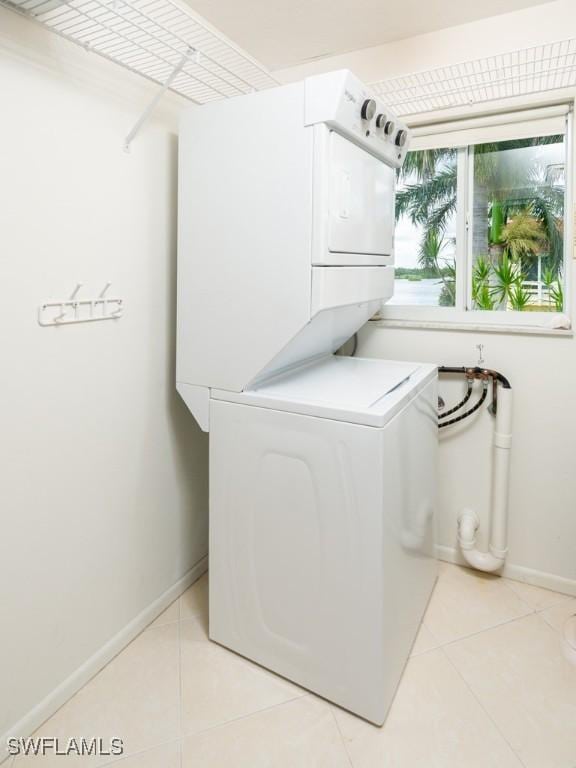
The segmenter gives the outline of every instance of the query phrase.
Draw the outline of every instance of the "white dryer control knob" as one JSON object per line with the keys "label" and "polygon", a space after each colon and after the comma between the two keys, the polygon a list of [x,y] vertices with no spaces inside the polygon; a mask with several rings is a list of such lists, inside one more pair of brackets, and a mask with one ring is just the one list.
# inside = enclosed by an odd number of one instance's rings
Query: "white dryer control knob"
{"label": "white dryer control knob", "polygon": [[377,115],[376,120],[376,124],[377,128],[383,128],[385,124],[386,120],[386,116],[381,113]]}
{"label": "white dryer control knob", "polygon": [[384,127],[384,133],[387,135],[391,135],[393,132],[395,127],[395,123],[393,121],[389,120],[390,121],[387,121]]}
{"label": "white dryer control knob", "polygon": [[402,147],[405,145],[407,138],[407,131],[403,129],[402,129],[397,132],[395,139],[395,143],[398,147]]}
{"label": "white dryer control knob", "polygon": [[376,103],[374,99],[366,99],[363,104],[361,110],[361,114],[362,118],[366,120],[370,120],[373,118],[376,111]]}

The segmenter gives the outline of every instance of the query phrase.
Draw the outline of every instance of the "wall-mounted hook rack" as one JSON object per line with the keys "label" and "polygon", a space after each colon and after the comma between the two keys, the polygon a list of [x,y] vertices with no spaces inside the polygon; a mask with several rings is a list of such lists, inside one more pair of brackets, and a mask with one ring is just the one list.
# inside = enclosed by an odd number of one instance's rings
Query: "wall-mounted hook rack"
{"label": "wall-mounted hook rack", "polygon": [[69,324],[119,319],[123,315],[124,307],[124,301],[120,298],[107,297],[107,293],[112,284],[108,281],[97,298],[88,299],[78,299],[77,295],[83,285],[79,282],[69,298],[64,300],[48,300],[41,303],[38,312],[38,321],[41,326],[59,326]]}

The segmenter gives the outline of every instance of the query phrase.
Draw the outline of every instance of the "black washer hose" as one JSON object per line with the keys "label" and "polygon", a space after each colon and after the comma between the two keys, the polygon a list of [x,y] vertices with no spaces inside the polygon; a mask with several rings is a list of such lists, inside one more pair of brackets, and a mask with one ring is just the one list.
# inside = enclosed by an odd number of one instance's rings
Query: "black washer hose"
{"label": "black washer hose", "polygon": [[472,394],[473,390],[473,380],[468,377],[468,386],[467,391],[464,397],[458,404],[451,408],[447,411],[439,414],[438,418],[442,419],[446,418],[462,408],[466,404],[470,398]]}
{"label": "black washer hose", "polygon": [[483,391],[481,397],[472,408],[455,418],[439,423],[438,427],[441,428],[454,424],[466,418],[471,415],[480,408],[486,399],[487,395],[488,387],[486,382],[483,387]]}

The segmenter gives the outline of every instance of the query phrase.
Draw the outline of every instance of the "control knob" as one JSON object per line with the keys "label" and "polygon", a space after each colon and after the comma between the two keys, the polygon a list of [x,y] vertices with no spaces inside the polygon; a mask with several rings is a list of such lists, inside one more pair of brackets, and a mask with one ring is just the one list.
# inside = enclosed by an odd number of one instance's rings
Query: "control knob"
{"label": "control knob", "polygon": [[377,115],[376,120],[376,124],[377,128],[383,128],[385,124],[386,120],[386,116],[381,113]]}
{"label": "control knob", "polygon": [[374,99],[366,99],[363,103],[361,110],[361,115],[362,119],[366,120],[370,120],[373,118],[376,111],[376,103]]}
{"label": "control knob", "polygon": [[385,123],[384,129],[384,133],[387,135],[391,135],[393,132],[395,127],[395,123],[390,120]]}
{"label": "control knob", "polygon": [[395,144],[399,147],[403,147],[405,144],[407,140],[407,131],[403,129],[402,129],[397,132],[395,139]]}

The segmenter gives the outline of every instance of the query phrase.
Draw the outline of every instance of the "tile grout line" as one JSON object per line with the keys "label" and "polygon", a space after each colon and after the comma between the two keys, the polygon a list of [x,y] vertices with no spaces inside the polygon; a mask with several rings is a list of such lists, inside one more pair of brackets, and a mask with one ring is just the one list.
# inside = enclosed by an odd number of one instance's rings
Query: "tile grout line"
{"label": "tile grout line", "polygon": [[188,733],[183,733],[181,737],[182,742],[187,737],[197,736],[232,724],[269,711],[292,703],[308,696],[315,696],[309,692],[306,691],[300,695],[282,702],[277,703],[231,719],[210,726],[196,731],[192,731]]}
{"label": "tile grout line", "polygon": [[509,590],[512,594],[521,604],[526,606],[532,612],[536,612],[536,609],[517,593],[510,584],[509,581],[503,580],[503,586]]}
{"label": "tile grout line", "polygon": [[[539,613],[534,609],[530,608],[529,612],[512,618],[507,619],[472,633],[465,635],[443,642],[439,642],[438,647],[416,654],[416,656],[420,656],[424,653],[451,645],[458,642],[477,636],[481,634],[498,628],[527,617]],[[427,625],[426,628],[430,631]],[[430,633],[434,636],[432,632]]]}
{"label": "tile grout line", "polygon": [[175,624],[179,624],[179,619],[175,619],[170,621],[167,621],[161,624],[154,624],[154,621],[149,624],[148,626],[143,629],[141,634],[147,632],[151,630],[158,629]]}
{"label": "tile grout line", "polygon": [[178,640],[179,662],[179,717],[180,719],[179,726],[180,737],[178,746],[179,756],[178,761],[180,768],[183,768],[183,686],[182,663],[182,625],[181,621],[182,615],[181,605],[183,592],[178,598],[177,612],[178,614]]}
{"label": "tile grout line", "polygon": [[514,593],[516,597],[526,604],[527,602],[514,588],[513,584],[520,584],[529,587],[533,587],[545,591],[550,592],[551,595],[558,595],[558,600],[542,608],[538,608],[534,607],[533,610],[537,612],[545,611],[571,599],[576,599],[576,597],[565,593],[558,592],[534,585],[527,582],[520,582],[505,578],[505,583]]}
{"label": "tile grout line", "polygon": [[[478,631],[441,643],[435,648],[417,654],[414,656],[420,656],[433,650],[440,648],[444,648],[451,645],[499,628],[511,623],[527,618],[530,616],[538,616],[543,621],[552,629],[557,633],[559,633],[557,629],[551,624],[547,620],[542,614],[545,611],[550,609],[548,608],[539,610],[531,608],[531,609],[528,613],[508,619]],[[557,603],[554,607],[558,607]]]}
{"label": "tile grout line", "polygon": [[180,740],[179,753],[179,762],[180,768],[182,768],[183,754],[182,744],[183,738],[183,685],[182,662],[182,633],[181,610],[181,595],[178,599],[178,627],[177,625],[178,638],[178,704],[179,728],[178,728]]}
{"label": "tile grout line", "polygon": [[[562,636],[562,630],[553,625],[544,614],[547,611],[558,607],[564,603],[559,603],[554,605],[536,612],[537,614],[547,625],[561,636]],[[574,612],[574,615],[576,615],[576,600],[570,609],[570,610]]]}
{"label": "tile grout line", "polygon": [[[443,655],[462,681],[482,711],[506,744],[507,744],[513,754],[517,759],[519,763],[523,768],[527,768],[526,764],[522,759],[514,747],[510,742],[494,719],[492,717],[466,680],[463,675],[443,648],[440,649]],[[518,617],[522,619],[526,617]],[[517,618],[512,621],[518,620]]]}
{"label": "tile grout line", "polygon": [[115,766],[120,764],[122,760],[140,756],[169,744],[178,743],[179,747],[179,766],[182,768],[182,743],[183,739],[182,728],[182,666],[181,639],[180,602],[180,597],[178,597],[178,619],[164,624],[153,627],[150,625],[143,630],[142,634],[151,629],[158,629],[177,624],[178,664],[178,729],[179,735],[177,739],[172,739],[160,743],[139,751],[121,756],[119,759],[108,762],[100,766],[100,768],[106,768],[109,766]]}
{"label": "tile grout line", "polygon": [[[180,675],[180,739],[182,744],[186,736],[195,736],[227,725],[290,703],[308,696],[314,695],[302,688],[302,692],[297,695],[282,702],[256,710],[252,712],[221,722],[200,730],[187,733],[183,726],[183,689],[181,655],[181,630],[183,622],[202,623],[202,613],[196,614],[183,618],[181,611],[181,602],[179,601],[179,623]],[[271,674],[281,680],[286,680],[258,665],[254,665],[264,673]],[[255,664],[244,657],[239,656],[242,660],[251,665]]]}
{"label": "tile grout line", "polygon": [[[436,649],[443,648],[456,642],[470,638],[499,627],[534,614],[541,615],[546,611],[556,607],[572,599],[576,599],[562,593],[557,593],[552,590],[547,590],[554,594],[559,595],[559,599],[550,605],[542,608],[537,608],[531,605],[523,598],[518,594],[510,584],[511,580],[501,577],[503,586],[507,588],[513,593],[515,598],[527,609],[527,613],[507,619],[472,633],[464,635],[448,641],[440,641],[429,626],[426,624],[425,615],[421,623],[430,634],[437,644],[434,648],[419,652],[415,654],[411,654],[410,658],[417,657]],[[540,617],[550,626],[557,631],[547,620],[544,616]]]}
{"label": "tile grout line", "polygon": [[336,716],[334,710],[334,706],[328,703],[328,707],[336,728],[340,737],[341,742],[351,768],[354,768],[354,764],[350,754],[349,753],[344,737],[341,730]]}

